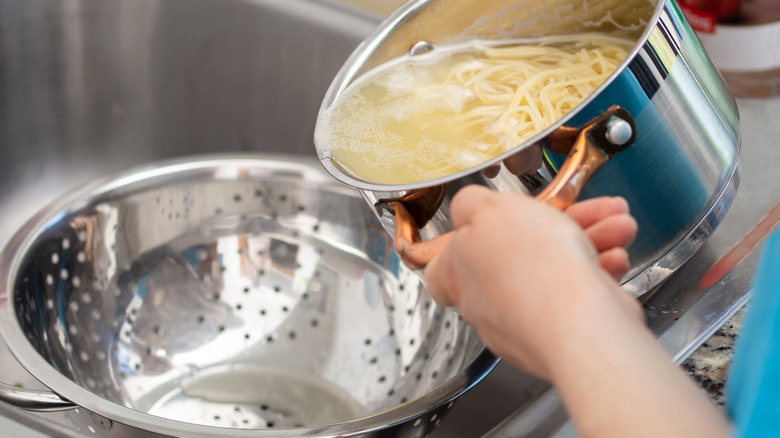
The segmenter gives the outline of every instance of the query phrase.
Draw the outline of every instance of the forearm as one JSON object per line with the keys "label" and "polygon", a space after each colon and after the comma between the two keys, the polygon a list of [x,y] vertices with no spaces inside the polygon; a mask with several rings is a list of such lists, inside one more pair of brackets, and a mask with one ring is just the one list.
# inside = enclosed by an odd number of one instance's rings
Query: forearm
{"label": "forearm", "polygon": [[[592,327],[578,327],[577,340],[564,339],[558,349],[552,379],[581,436],[602,438],[617,437],[726,437],[729,433],[729,425],[725,418],[687,376],[674,364],[650,331],[645,326],[626,316],[624,312],[607,312],[600,318],[594,316]],[[604,309],[590,309],[597,313]]]}

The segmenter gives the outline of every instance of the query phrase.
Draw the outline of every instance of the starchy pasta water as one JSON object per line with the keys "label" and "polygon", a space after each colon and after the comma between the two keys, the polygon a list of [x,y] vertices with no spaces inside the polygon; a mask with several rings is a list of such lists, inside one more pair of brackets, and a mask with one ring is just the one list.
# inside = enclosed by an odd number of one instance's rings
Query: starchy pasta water
{"label": "starchy pasta water", "polygon": [[318,144],[331,158],[354,176],[373,183],[400,184],[429,180],[470,168],[513,148],[549,126],[576,106],[589,95],[619,66],[632,46],[633,41],[597,34],[580,34],[541,40],[488,45],[480,42],[447,49],[437,49],[424,56],[408,56],[394,60],[362,76],[329,108],[320,114],[315,135]]}

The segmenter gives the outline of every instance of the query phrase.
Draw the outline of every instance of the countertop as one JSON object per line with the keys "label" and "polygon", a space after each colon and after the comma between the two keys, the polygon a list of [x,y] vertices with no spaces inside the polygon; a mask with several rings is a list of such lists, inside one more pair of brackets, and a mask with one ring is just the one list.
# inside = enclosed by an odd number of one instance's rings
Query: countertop
{"label": "countertop", "polygon": [[725,386],[729,367],[733,354],[733,349],[740,330],[744,316],[747,310],[747,305],[738,311],[730,318],[709,338],[686,359],[681,365],[686,372],[691,376],[708,395],[713,402],[720,406],[724,406],[726,401]]}
{"label": "countertop", "polygon": [[[728,244],[717,252],[722,254],[739,239],[748,240],[746,233],[761,220],[764,214],[770,212],[764,220],[766,228],[777,228],[776,214],[770,213],[780,208],[780,186],[777,182],[775,171],[771,170],[780,160],[776,143],[780,129],[777,124],[772,122],[780,112],[780,97],[766,99],[754,98],[738,98],[742,122],[743,133],[742,152],[743,176],[735,204],[726,216],[723,228],[727,228],[731,238],[722,240]],[[733,348],[738,337],[744,317],[750,304],[743,306],[731,316],[681,363],[686,372],[692,377],[716,404],[724,407],[726,400],[725,385],[733,353]],[[755,261],[747,260],[747,267],[742,266],[742,279],[733,279],[734,287],[739,283],[751,283]]]}

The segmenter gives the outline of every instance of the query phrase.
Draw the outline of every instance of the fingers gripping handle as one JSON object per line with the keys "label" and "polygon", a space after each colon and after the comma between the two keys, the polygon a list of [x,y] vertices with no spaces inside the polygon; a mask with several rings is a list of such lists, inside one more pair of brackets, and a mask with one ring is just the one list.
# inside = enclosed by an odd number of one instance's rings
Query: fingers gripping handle
{"label": "fingers gripping handle", "polygon": [[[634,121],[628,112],[620,107],[613,106],[578,130],[578,135],[568,135],[572,128],[563,128],[568,134],[562,137],[573,139],[567,157],[553,181],[535,198],[541,201],[562,210],[574,203],[587,183],[609,159],[629,146],[634,142],[636,134]],[[418,229],[418,223],[425,223],[436,212],[444,194],[444,186],[438,186],[411,192],[399,200],[383,201],[391,209],[395,211],[395,228],[394,245],[402,261],[412,269],[422,269],[439,253],[446,247],[454,236],[453,230],[423,242]],[[560,138],[556,138],[555,149],[561,150]]]}

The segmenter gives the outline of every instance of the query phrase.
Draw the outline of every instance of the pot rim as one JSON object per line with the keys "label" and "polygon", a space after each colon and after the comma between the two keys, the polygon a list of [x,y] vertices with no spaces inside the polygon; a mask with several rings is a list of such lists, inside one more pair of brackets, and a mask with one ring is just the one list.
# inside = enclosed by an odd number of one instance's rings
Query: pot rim
{"label": "pot rim", "polygon": [[[631,64],[654,30],[667,4],[675,5],[668,0],[656,0],[654,10],[627,56],[605,81],[573,109],[555,122],[526,141],[499,155],[467,169],[441,177],[412,183],[394,184],[386,184],[374,183],[352,176],[331,158],[329,152],[318,145],[315,137],[315,147],[322,165],[332,176],[343,183],[361,190],[376,192],[406,191],[444,184],[476,174],[491,166],[498,164],[509,157],[540,142],[558,128],[564,125],[591,103],[600,94],[606,90],[619,75]],[[353,82],[361,76],[361,67],[392,31],[409,17],[425,6],[431,0],[413,0],[404,4],[380,24],[352,53],[336,75],[326,93],[319,111],[323,114],[344,93],[348,90]],[[319,132],[315,125],[315,133]],[[319,118],[315,124],[319,125]]]}
{"label": "pot rim", "polygon": [[164,435],[225,436],[236,437],[349,436],[384,429],[411,420],[450,403],[485,377],[500,361],[486,349],[457,375],[438,388],[421,397],[389,410],[353,420],[333,424],[291,429],[241,429],[192,424],[157,416],[130,408],[102,398],[63,375],[39,354],[31,345],[18,324],[12,302],[14,293],[13,284],[26,251],[51,224],[65,212],[83,207],[86,199],[120,191],[129,184],[151,178],[184,172],[235,167],[260,166],[264,168],[280,168],[280,162],[288,171],[291,165],[301,172],[302,180],[314,183],[325,189],[358,195],[352,190],[336,182],[318,168],[315,161],[302,163],[301,158],[274,154],[257,153],[253,154],[234,154],[202,155],[156,162],[92,181],[75,189],[41,210],[24,224],[13,236],[0,254],[0,335],[14,357],[30,374],[63,399],[107,418],[139,429],[153,431]]}

